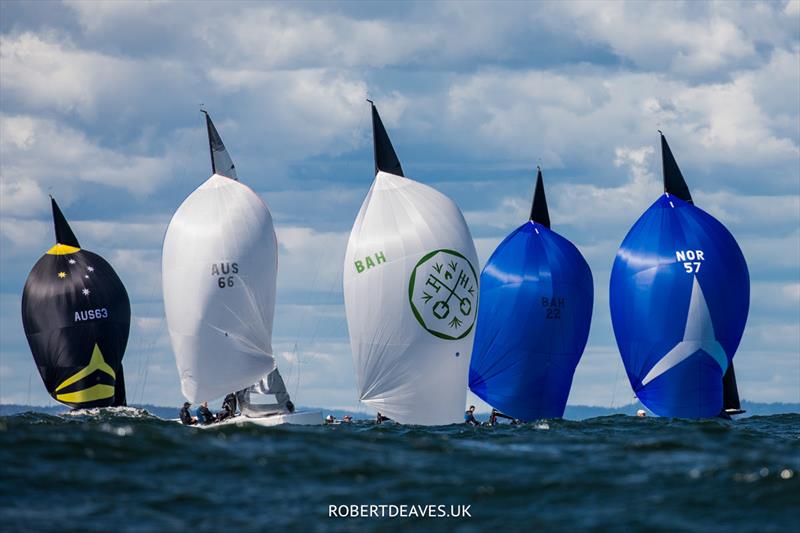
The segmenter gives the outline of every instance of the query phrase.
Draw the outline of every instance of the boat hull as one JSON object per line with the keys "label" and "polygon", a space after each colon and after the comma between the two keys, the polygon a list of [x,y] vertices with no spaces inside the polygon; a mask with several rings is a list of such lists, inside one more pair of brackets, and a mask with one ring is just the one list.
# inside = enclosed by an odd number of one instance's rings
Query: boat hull
{"label": "boat hull", "polygon": [[[197,427],[203,429],[211,429],[226,426],[243,426],[251,424],[264,427],[272,427],[286,424],[293,425],[323,425],[323,417],[321,411],[299,411],[294,413],[279,414],[263,417],[254,417],[238,416],[208,425],[197,425],[191,427]],[[174,420],[180,424],[180,420]]]}

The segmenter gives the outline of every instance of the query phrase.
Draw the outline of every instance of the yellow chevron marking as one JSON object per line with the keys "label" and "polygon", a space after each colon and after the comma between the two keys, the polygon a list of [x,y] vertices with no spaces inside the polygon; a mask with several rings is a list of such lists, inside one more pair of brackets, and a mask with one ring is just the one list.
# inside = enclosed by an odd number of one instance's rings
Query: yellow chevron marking
{"label": "yellow chevron marking", "polygon": [[57,394],[56,399],[63,402],[70,403],[84,403],[113,397],[115,393],[115,388],[113,386],[102,384],[98,384],[83,390],[75,392],[62,394]]}
{"label": "yellow chevron marking", "polygon": [[80,248],[67,245],[60,244],[56,244],[45,253],[52,255],[65,255],[75,253],[81,250]]}
{"label": "yellow chevron marking", "polygon": [[[66,379],[56,388],[56,392],[88,376],[98,370],[116,378],[114,370],[106,363],[102,354],[97,344],[95,344],[89,364],[83,369]],[[114,395],[114,387],[109,385],[97,384],[81,391],[62,394],[57,394],[56,399],[71,403],[82,403],[110,397]]]}

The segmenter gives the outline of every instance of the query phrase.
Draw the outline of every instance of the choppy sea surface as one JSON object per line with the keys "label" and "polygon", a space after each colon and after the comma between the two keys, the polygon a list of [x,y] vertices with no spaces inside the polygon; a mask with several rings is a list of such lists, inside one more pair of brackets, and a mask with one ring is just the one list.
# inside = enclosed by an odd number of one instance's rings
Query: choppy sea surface
{"label": "choppy sea surface", "polygon": [[[695,421],[613,416],[579,421],[546,421],[521,426],[473,427],[458,425],[428,428],[358,422],[351,425],[263,428],[252,426],[198,430],[156,418],[145,411],[129,408],[59,416],[30,413],[0,417],[0,531],[362,531],[399,529],[477,531],[485,529],[575,531],[796,531],[800,517],[800,414],[743,418],[733,422],[717,420]],[[385,516],[361,518],[328,516],[332,505],[343,515],[352,505],[376,505],[358,510]],[[457,517],[419,517],[429,505],[428,514],[463,514]]]}

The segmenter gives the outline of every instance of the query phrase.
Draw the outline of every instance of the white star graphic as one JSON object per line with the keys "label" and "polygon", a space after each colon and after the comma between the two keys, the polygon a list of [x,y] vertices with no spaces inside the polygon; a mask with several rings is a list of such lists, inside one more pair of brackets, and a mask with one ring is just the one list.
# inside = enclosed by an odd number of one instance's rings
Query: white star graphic
{"label": "white star graphic", "polygon": [[88,274],[84,276],[86,277],[84,278],[87,278],[88,280],[89,276]]}
{"label": "white star graphic", "polygon": [[76,260],[74,259],[69,259],[69,264],[75,264],[76,262]]}
{"label": "white star graphic", "polygon": [[642,385],[645,385],[700,350],[706,353],[718,363],[724,376],[727,369],[728,361],[725,351],[716,339],[708,307],[701,288],[696,277],[694,277],[690,303],[683,339],[676,345],[654,365],[642,381]]}
{"label": "white star graphic", "polygon": [[91,266],[88,266],[87,269],[88,272],[93,272],[94,270],[95,269]]}
{"label": "white star graphic", "polygon": [[90,294],[90,290],[88,288],[84,288],[82,291],[83,294],[87,296]]}

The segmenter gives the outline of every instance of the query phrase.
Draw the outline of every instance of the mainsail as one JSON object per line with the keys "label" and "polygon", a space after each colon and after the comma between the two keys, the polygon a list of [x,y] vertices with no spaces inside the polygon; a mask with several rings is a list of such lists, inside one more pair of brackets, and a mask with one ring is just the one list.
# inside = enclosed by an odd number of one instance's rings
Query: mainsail
{"label": "mainsail", "polygon": [[117,406],[126,404],[126,398],[122,362],[129,335],[131,311],[128,296],[123,284],[109,263],[97,254],[82,249],[55,200],[51,199],[56,238],[56,244],[35,264],[26,281],[22,297],[22,317],[24,330],[36,364],[48,393],[56,400],[74,408]]}
{"label": "mainsail", "polygon": [[228,170],[219,166],[219,146],[230,161],[210,117],[206,114],[210,146],[216,172],[185,199],[174,215],[168,227],[163,246],[162,277],[165,308],[171,342],[179,371],[183,395],[191,402],[210,400],[250,386],[276,368],[272,348],[272,336],[277,270],[277,241],[270,212],[259,196],[247,186],[218,172]]}
{"label": "mainsail", "polygon": [[621,244],[612,271],[610,289],[610,303],[613,326],[619,348],[631,384],[641,402],[657,415],[690,418],[714,417],[724,410],[737,410],[739,406],[732,360],[743,334],[749,307],[749,275],[744,256],[732,235],[718,220],[693,204],[689,190],[664,136],[661,137],[665,193],[639,218]]}
{"label": "mainsail", "polygon": [[402,176],[402,169],[374,104],[372,108],[376,177],[358,214],[349,239],[344,266],[344,292],[347,320],[361,401],[400,423],[430,425],[454,423],[463,420],[469,363],[478,306],[477,256],[472,239],[461,212],[452,200],[432,188]]}
{"label": "mainsail", "polygon": [[541,171],[539,170],[529,219],[504,239],[494,252],[481,273],[480,307],[468,383],[472,391],[492,406],[518,419],[527,420],[562,417],[570,390],[575,369],[586,345],[591,321],[593,302],[593,281],[589,266],[577,248],[568,240],[551,230]]}

